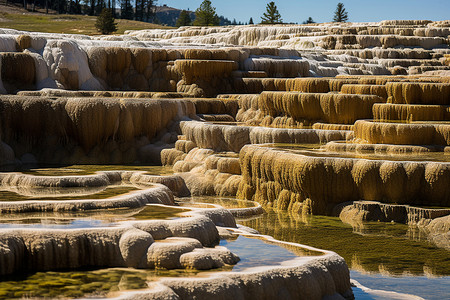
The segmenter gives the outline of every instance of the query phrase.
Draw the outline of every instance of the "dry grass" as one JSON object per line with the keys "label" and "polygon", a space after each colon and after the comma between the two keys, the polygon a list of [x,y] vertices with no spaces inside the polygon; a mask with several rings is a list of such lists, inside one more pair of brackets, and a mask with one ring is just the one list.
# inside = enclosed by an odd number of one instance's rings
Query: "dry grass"
{"label": "dry grass", "polygon": [[[0,28],[9,28],[19,30],[53,33],[79,34],[94,35],[98,35],[99,33],[94,26],[96,20],[96,16],[72,15],[45,14],[37,13],[27,13],[23,10],[26,13],[4,12],[3,9],[0,13]],[[118,27],[116,34],[123,34],[125,30],[154,29],[171,28],[169,27],[143,22],[128,20],[117,19]]]}

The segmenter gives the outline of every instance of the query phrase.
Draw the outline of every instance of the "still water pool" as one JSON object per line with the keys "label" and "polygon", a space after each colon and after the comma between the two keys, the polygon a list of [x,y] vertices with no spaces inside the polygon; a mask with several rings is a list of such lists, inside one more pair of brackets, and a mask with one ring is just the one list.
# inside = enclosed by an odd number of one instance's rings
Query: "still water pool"
{"label": "still water pool", "polygon": [[[450,294],[450,251],[439,248],[427,241],[427,236],[415,228],[400,224],[388,223],[367,222],[357,228],[343,223],[337,218],[318,216],[304,216],[266,209],[267,213],[248,220],[239,220],[240,224],[256,229],[261,233],[283,241],[294,242],[334,251],[345,258],[351,270],[351,277],[368,288],[412,294],[428,299],[448,299]],[[106,269],[65,272],[43,272],[16,277],[2,278],[0,282],[0,298],[4,299],[28,297],[75,297],[86,296],[105,297],[125,289],[141,289],[147,287],[147,282],[156,280],[162,276],[195,276],[206,273],[181,270],[158,270]],[[137,209],[123,209],[93,212],[78,212],[59,214],[3,215],[0,228],[23,227],[89,228],[93,227],[114,226],[120,221],[176,218],[189,207],[172,208],[149,206]],[[283,261],[292,259],[299,255],[318,255],[285,248],[257,239],[241,236],[220,243],[239,256],[242,260],[236,265],[213,271],[239,271],[250,267],[279,264]],[[135,169],[135,166],[66,166],[64,170],[38,168],[25,171],[37,175],[62,175],[91,174],[99,170]],[[198,202],[214,203],[230,208],[256,206],[253,202],[240,200],[208,197],[201,201],[190,199],[186,202]],[[119,185],[89,193],[90,198],[103,198],[134,191],[137,187]],[[355,288],[356,299],[387,299],[373,296]],[[149,167],[148,173],[164,173],[162,169]],[[77,195],[67,195],[67,199],[79,198]]]}
{"label": "still water pool", "polygon": [[[389,223],[365,222],[363,228],[353,228],[349,225],[342,223],[339,218],[319,216],[303,216],[266,209],[267,214],[251,220],[240,220],[240,224],[253,228],[266,235],[270,235],[279,240],[294,242],[333,251],[344,257],[351,270],[351,277],[370,289],[386,290],[416,295],[428,299],[449,299],[450,291],[450,251],[438,248],[426,240],[426,236],[422,234],[417,230],[406,225]],[[371,296],[360,294],[361,299],[376,299]]]}

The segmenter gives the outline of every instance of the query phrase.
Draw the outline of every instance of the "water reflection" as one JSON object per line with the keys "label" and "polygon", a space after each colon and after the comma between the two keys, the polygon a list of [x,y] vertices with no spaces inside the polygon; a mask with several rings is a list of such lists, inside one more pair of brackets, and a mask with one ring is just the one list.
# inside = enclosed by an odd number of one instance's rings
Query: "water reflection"
{"label": "water reflection", "polygon": [[23,219],[18,222],[10,223],[4,223],[4,220],[0,220],[0,229],[27,229],[31,228],[35,229],[37,228],[60,229],[78,229],[87,228],[104,227],[108,227],[117,225],[116,223],[106,222],[101,220],[85,219],[80,220],[60,219],[50,219],[34,220],[37,222],[33,222],[28,219]]}
{"label": "water reflection", "polygon": [[0,201],[15,201],[38,200],[70,200],[93,199],[104,199],[132,192],[140,189],[137,185],[127,184],[119,184],[117,185],[113,185],[97,187],[66,187],[62,188],[50,187],[24,187],[16,186],[0,188]]}
{"label": "water reflection", "polygon": [[91,175],[100,171],[116,171],[120,170],[127,171],[143,171],[150,175],[169,175],[174,173],[172,167],[162,166],[128,165],[41,165],[38,164],[34,165],[6,165],[0,166],[0,172],[20,172],[27,174],[38,176],[62,176],[85,175]]}
{"label": "water reflection", "polygon": [[[386,223],[367,222],[363,231],[355,232],[350,225],[342,223],[339,218],[320,216],[302,216],[285,212],[277,212],[267,209],[268,213],[258,218],[239,222],[246,226],[254,228],[263,234],[272,236],[280,240],[304,244],[315,247],[334,251],[344,257],[350,268],[361,271],[397,275],[406,274],[436,276],[450,275],[450,252],[436,247],[422,238],[412,235],[407,225]],[[415,239],[410,239],[411,235]]]}
{"label": "water reflection", "polygon": [[[46,299],[63,298],[96,297],[115,296],[115,292],[128,290],[143,289],[147,288],[149,282],[154,281],[160,277],[190,277],[208,273],[190,270],[140,270],[128,268],[114,268],[108,269],[89,271],[55,272],[39,272],[31,275],[9,276],[0,282],[0,299],[27,298],[41,297]],[[221,270],[228,270],[226,267]]]}
{"label": "water reflection", "polygon": [[241,260],[232,268],[233,272],[241,271],[247,268],[265,266],[280,265],[282,262],[294,259],[300,256],[315,256],[322,255],[322,253],[308,250],[301,247],[284,245],[271,243],[262,239],[256,238],[252,238],[240,235],[234,240],[222,240],[219,245],[227,247],[230,251],[239,256]]}
{"label": "water reflection", "polygon": [[[450,294],[450,277],[447,276],[443,277],[432,278],[424,276],[402,276],[400,277],[384,276],[380,274],[367,274],[355,271],[351,271],[351,278],[354,279],[364,286],[377,290],[392,291],[404,294],[412,294],[430,300],[438,300],[447,299]],[[412,300],[417,299],[414,297],[404,297],[394,298],[391,294],[388,298],[380,296],[366,294],[354,289],[356,299],[374,299],[378,300],[389,299],[407,299]]]}
{"label": "water reflection", "polygon": [[399,154],[382,152],[364,151],[365,152],[343,151],[336,152],[334,151],[327,151],[322,148],[320,144],[291,144],[276,143],[272,144],[264,144],[259,146],[266,147],[275,148],[279,150],[283,150],[294,153],[308,156],[319,157],[351,158],[363,159],[378,160],[405,161],[429,161],[450,162],[450,155],[446,152],[431,152],[409,153],[403,153]]}
{"label": "water reflection", "polygon": [[[219,205],[225,208],[231,209],[236,208],[248,208],[260,206],[257,202],[248,200],[244,200],[226,197],[210,196],[193,196],[191,197],[185,197],[176,199],[179,204],[183,206],[191,206],[202,207],[201,205],[202,203],[209,204],[214,204]],[[205,208],[210,208],[213,206],[204,205]]]}
{"label": "water reflection", "polygon": [[146,206],[132,209],[124,208],[110,209],[81,212],[50,212],[28,213],[5,214],[0,217],[0,228],[22,228],[26,227],[39,228],[83,228],[109,226],[113,226],[122,221],[145,220],[155,220],[172,219],[180,217],[180,213],[190,211],[190,209],[174,206],[170,206],[154,204],[147,204]]}

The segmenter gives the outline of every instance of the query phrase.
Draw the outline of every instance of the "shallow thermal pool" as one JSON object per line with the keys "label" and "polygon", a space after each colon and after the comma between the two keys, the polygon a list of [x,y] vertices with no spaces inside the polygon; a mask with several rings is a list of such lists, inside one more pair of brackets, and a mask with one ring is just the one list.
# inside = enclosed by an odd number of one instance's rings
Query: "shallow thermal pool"
{"label": "shallow thermal pool", "polygon": [[[394,291],[413,294],[428,299],[445,299],[450,293],[450,252],[436,247],[427,241],[427,236],[415,228],[400,224],[368,222],[358,228],[342,223],[338,218],[318,216],[304,216],[267,209],[267,213],[250,219],[240,219],[238,223],[256,229],[262,234],[269,235],[279,240],[298,243],[334,251],[345,258],[351,270],[351,277],[363,285],[373,289]],[[42,272],[14,277],[2,278],[0,282],[0,299],[28,297],[69,297],[94,296],[98,297],[113,296],[115,291],[146,288],[148,282],[164,276],[203,276],[209,272],[178,270],[140,270],[112,269],[60,272]],[[0,228],[22,228],[27,226],[41,228],[85,228],[115,226],[122,221],[178,218],[182,212],[188,211],[190,207],[207,207],[213,203],[229,208],[256,207],[257,203],[250,201],[216,197],[193,197],[191,198],[177,198],[177,204],[185,206],[173,207],[150,205],[135,209],[120,209],[80,212],[17,214],[3,215],[0,219]],[[286,248],[258,239],[239,236],[221,243],[241,258],[239,264],[211,271],[239,271],[251,267],[269,265],[278,265],[284,261],[293,259],[299,255],[321,255],[298,249]],[[356,299],[384,299],[371,297],[355,288]],[[130,191],[118,189],[127,187],[115,186],[109,191],[114,195]],[[49,175],[59,174],[57,169],[44,171]],[[109,166],[105,169],[114,170],[116,166]],[[95,166],[90,166],[92,173],[96,171]]]}
{"label": "shallow thermal pool", "polygon": [[344,257],[351,270],[351,277],[370,289],[386,290],[412,294],[428,299],[446,299],[450,293],[450,251],[439,248],[428,242],[425,235],[416,229],[403,224],[371,222],[365,222],[363,227],[355,228],[341,222],[339,218],[319,216],[304,216],[266,209],[267,213],[259,217],[248,220],[241,220],[237,223],[254,228],[263,234],[270,235],[279,240],[294,242],[333,251]]}
{"label": "shallow thermal pool", "polygon": [[[272,265],[279,265],[283,262],[294,259],[299,256],[316,255],[322,255],[322,253],[308,250],[301,247],[283,247],[278,244],[258,238],[253,238],[237,235],[228,240],[222,240],[220,244],[226,247],[239,256],[241,260],[234,266],[228,266],[210,271],[166,270],[141,270],[117,268],[94,270],[60,271],[40,272],[32,274],[24,274],[13,276],[6,276],[0,279],[0,299],[41,297],[48,298],[101,297],[116,296],[118,291],[141,289],[146,288],[148,282],[156,280],[161,277],[198,276],[204,276],[211,272],[219,272],[228,271],[237,272],[248,268]],[[208,197],[178,199],[177,203],[185,206],[170,206],[150,204],[140,208],[128,209],[113,209],[79,212],[30,213],[14,214],[3,214],[0,218],[0,229],[44,228],[49,229],[76,229],[118,226],[124,221],[180,218],[182,213],[191,211],[189,205],[196,209],[200,207],[211,207],[211,204],[218,204],[230,208],[239,208],[254,207],[259,205],[253,201]],[[50,200],[85,199],[100,199],[131,192],[140,188],[132,185],[121,184],[93,190],[85,195],[82,191],[74,191],[73,195],[67,196],[67,191],[55,196]],[[3,191],[0,195],[6,200],[32,200],[36,201],[47,200],[49,197],[29,197],[10,191]],[[48,169],[48,175],[53,174]],[[259,249],[256,254],[254,249]]]}
{"label": "shallow thermal pool", "polygon": [[207,204],[214,204],[219,205],[225,208],[231,209],[236,208],[249,208],[259,206],[258,202],[248,200],[244,200],[226,197],[210,196],[193,196],[191,197],[177,198],[176,200],[179,205],[188,207],[191,206],[198,207],[202,207],[207,208],[212,206]]}
{"label": "shallow thermal pool", "polygon": [[191,209],[174,206],[170,206],[149,204],[143,207],[134,209],[123,209],[125,208],[71,213],[67,212],[61,213],[32,213],[12,214],[2,215],[0,218],[0,228],[41,228],[64,229],[73,229],[99,227],[104,227],[117,226],[122,221],[144,220],[165,219],[172,219],[181,217],[181,213],[189,211]]}
{"label": "shallow thermal pool", "polygon": [[157,280],[160,277],[183,277],[194,276],[207,273],[189,270],[142,270],[127,268],[108,268],[110,269],[69,271],[67,272],[60,271],[38,272],[34,274],[15,276],[11,276],[3,279],[0,283],[0,299],[23,298],[41,297],[46,299],[53,298],[64,298],[97,297],[101,298],[117,296],[117,292],[128,290],[145,289],[149,282]]}
{"label": "shallow thermal pool", "polygon": [[24,165],[20,166],[12,165],[8,165],[0,167],[0,172],[21,172],[27,174],[39,176],[61,176],[84,175],[91,175],[99,171],[114,171],[118,170],[131,171],[143,171],[150,175],[166,175],[173,174],[172,167],[160,166],[125,165],[68,165],[64,166],[44,165]]}
{"label": "shallow thermal pool", "polygon": [[32,200],[36,201],[55,200],[71,200],[94,199],[105,199],[120,195],[126,194],[130,192],[140,190],[138,186],[130,184],[118,184],[116,185],[112,185],[101,187],[70,188],[22,188],[24,189],[17,188],[6,190],[0,190],[0,201],[21,201]]}
{"label": "shallow thermal pool", "polygon": [[341,151],[337,152],[333,151],[326,151],[320,147],[324,145],[314,144],[263,144],[259,146],[273,148],[307,156],[320,157],[350,158],[377,160],[406,161],[429,161],[450,162],[450,153],[446,152],[434,152],[412,153],[404,153],[398,154],[366,152],[362,153],[351,151]]}
{"label": "shallow thermal pool", "polygon": [[206,271],[186,270],[182,269],[170,270],[161,269],[155,270],[143,270],[128,268],[114,268],[95,270],[38,272],[33,274],[10,276],[0,281],[0,299],[23,298],[41,297],[50,298],[105,297],[117,296],[117,292],[128,290],[145,289],[148,282],[155,281],[162,277],[181,277],[206,276],[211,273],[228,271],[237,272],[247,268],[271,265],[279,265],[283,262],[294,259],[301,253],[305,255],[321,255],[321,252],[308,251],[301,248],[290,250],[260,239],[236,235],[236,239],[221,241],[220,245],[225,246],[240,257],[241,261],[234,265]]}

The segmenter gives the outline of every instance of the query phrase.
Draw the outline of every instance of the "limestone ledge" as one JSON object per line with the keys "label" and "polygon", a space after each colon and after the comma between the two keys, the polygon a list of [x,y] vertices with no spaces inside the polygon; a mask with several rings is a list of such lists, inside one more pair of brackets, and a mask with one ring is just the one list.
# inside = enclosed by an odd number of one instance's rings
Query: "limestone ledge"
{"label": "limestone ledge", "polygon": [[431,145],[427,146],[402,145],[382,144],[353,143],[349,142],[330,142],[320,148],[330,152],[351,152],[364,154],[367,153],[377,153],[396,154],[400,155],[405,154],[422,154],[432,152],[441,152],[445,149],[441,146],[437,146]]}
{"label": "limestone ledge", "polygon": [[450,106],[446,105],[425,105],[403,104],[374,104],[373,108],[373,116],[374,120],[381,121],[403,121],[407,122],[416,121],[446,121],[450,119]]}
{"label": "limestone ledge", "polygon": [[284,262],[279,266],[268,266],[251,268],[235,273],[230,272],[212,273],[206,277],[182,279],[163,279],[149,285],[149,289],[144,291],[128,292],[123,293],[115,299],[187,299],[192,298],[207,299],[211,298],[218,299],[269,299],[275,299],[281,297],[285,299],[309,299],[313,300],[328,299],[342,300],[347,299],[354,299],[349,282],[349,272],[345,261],[339,256],[332,252],[294,243],[278,241],[270,237],[246,233],[239,230],[232,230],[244,235],[263,238],[270,242],[286,247],[302,247],[310,250],[325,253],[321,256],[313,256],[301,257]]}
{"label": "limestone ledge", "polygon": [[366,200],[382,201],[384,203],[414,204],[432,206],[450,206],[450,197],[448,186],[450,179],[450,167],[449,163],[426,162],[407,162],[350,158],[316,157],[265,147],[261,147],[254,145],[246,145],[240,153],[242,180],[237,194],[237,198],[253,200],[262,204],[271,205],[280,209],[308,212],[315,214],[330,214],[334,206],[347,201]]}
{"label": "limestone ledge", "polygon": [[295,144],[306,143],[326,143],[330,141],[341,140],[347,140],[353,138],[353,132],[342,130],[299,129],[268,128],[262,127],[239,126],[221,125],[195,121],[185,121],[180,124],[181,129],[187,140],[194,142],[199,148],[213,149],[219,151],[232,151],[238,153],[244,145],[251,144],[276,143],[291,143]]}
{"label": "limestone ledge", "polygon": [[190,96],[186,94],[175,92],[157,92],[135,91],[98,91],[76,90],[69,90],[49,88],[45,88],[37,91],[21,91],[17,92],[17,96],[32,96],[55,97],[69,97],[73,98],[84,97],[92,97],[105,98],[109,97],[114,98],[135,98],[158,99],[166,99],[189,98]]}
{"label": "limestone ledge", "polygon": [[175,163],[173,167],[174,171],[183,178],[192,196],[193,195],[208,195],[231,196],[235,196],[241,179],[239,160],[236,153],[232,152],[216,152],[210,149],[204,149],[195,147],[182,156],[182,158]]}
{"label": "limestone ledge", "polygon": [[344,94],[349,94],[374,95],[378,96],[384,100],[386,101],[387,100],[387,96],[386,87],[383,85],[376,85],[356,84],[344,84],[341,88],[341,93]]}
{"label": "limestone ledge", "polygon": [[408,145],[429,145],[450,146],[450,124],[445,122],[443,123],[432,123],[422,122],[409,124],[405,123],[396,123],[378,122],[362,120],[359,120],[354,123],[355,138],[365,141],[372,144],[385,144]]}
{"label": "limestone ledge", "polygon": [[67,229],[63,230],[53,229],[5,229],[0,231],[0,275],[6,275],[24,271],[29,272],[90,267],[178,268],[187,268],[208,269],[236,263],[239,259],[224,247],[206,248],[214,246],[220,240],[216,225],[231,227],[237,227],[233,216],[223,208],[211,208],[209,209],[195,209],[181,214],[185,217],[171,220],[134,221],[122,222],[117,226],[101,228]]}
{"label": "limestone ledge", "polygon": [[[29,189],[39,193],[41,188],[85,188],[100,187],[123,181],[138,184],[161,184],[166,186],[177,196],[187,196],[188,192],[185,187],[182,179],[176,175],[150,175],[143,171],[119,171],[99,171],[92,175],[68,176],[40,176],[14,172],[6,173],[0,173],[0,185],[4,188],[16,188]],[[45,195],[46,190],[42,191]]]}
{"label": "limestone ledge", "polygon": [[169,204],[173,204],[173,196],[170,190],[163,185],[155,184],[155,186],[143,190],[131,192],[126,194],[100,200],[96,199],[68,200],[38,200],[16,201],[2,201],[0,204],[0,213],[23,213],[46,212],[80,211],[107,209],[122,208],[134,208],[141,207],[147,204],[154,203]]}
{"label": "limestone ledge", "polygon": [[134,171],[104,171],[93,175],[77,176],[36,176],[19,173],[0,173],[0,181],[2,189],[8,190],[29,196],[43,196],[53,194],[65,195],[64,193],[74,194],[75,193],[82,194],[99,187],[103,187],[120,182],[127,182],[133,184],[144,186],[145,189],[132,192],[122,195],[100,200],[91,200],[87,199],[79,200],[53,200],[2,201],[0,204],[0,211],[12,213],[19,212],[35,212],[87,210],[103,209],[124,207],[133,208],[140,207],[148,203],[152,203],[173,204],[173,194],[180,196],[184,196],[189,195],[189,191],[181,177],[176,175],[162,176],[148,175],[144,172]]}
{"label": "limestone ledge", "polygon": [[326,123],[353,124],[356,120],[372,118],[372,107],[374,103],[383,102],[383,98],[373,95],[339,94],[329,94],[295,92],[262,92],[259,98],[259,107],[264,116],[270,116],[274,118],[281,116],[285,116],[291,118],[296,121],[306,120],[310,120],[314,121],[321,120]]}
{"label": "limestone ledge", "polygon": [[343,204],[342,210],[339,214],[340,218],[345,222],[346,220],[357,221],[369,221],[394,222],[413,225],[418,224],[428,223],[432,220],[450,215],[450,209],[445,209],[418,207],[403,205],[388,204],[372,201],[355,201],[352,203],[347,205]]}
{"label": "limestone ledge", "polygon": [[[86,97],[78,98],[62,98],[23,96],[8,96],[2,95],[0,99],[0,129],[2,142],[9,145],[10,149],[2,149],[7,153],[11,152],[18,159],[32,155],[32,159],[25,162],[90,164],[94,163],[111,163],[115,164],[151,161],[154,157],[146,155],[145,150],[147,145],[152,144],[152,140],[168,143],[176,142],[179,119],[191,117],[195,119],[195,105],[191,102],[178,99],[154,99],[150,101],[143,99],[103,98]],[[15,161],[8,161],[4,163],[15,163]]]}
{"label": "limestone ledge", "polygon": [[417,104],[440,105],[450,105],[450,83],[419,83],[397,82],[386,83],[386,87],[388,98],[388,103],[397,104]]}
{"label": "limestone ledge", "polygon": [[335,208],[335,212],[343,222],[348,223],[355,227],[363,227],[363,221],[371,221],[394,222],[407,224],[411,226],[417,226],[421,231],[425,232],[427,239],[438,247],[450,250],[450,209],[442,208],[425,208],[406,205],[399,205],[387,204],[371,201],[355,201],[351,204],[346,203],[339,205]]}

